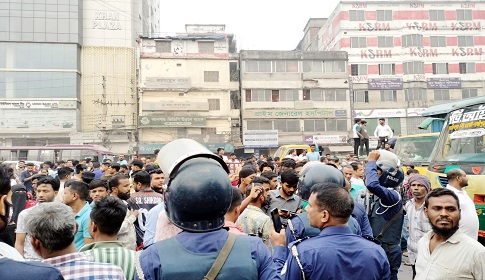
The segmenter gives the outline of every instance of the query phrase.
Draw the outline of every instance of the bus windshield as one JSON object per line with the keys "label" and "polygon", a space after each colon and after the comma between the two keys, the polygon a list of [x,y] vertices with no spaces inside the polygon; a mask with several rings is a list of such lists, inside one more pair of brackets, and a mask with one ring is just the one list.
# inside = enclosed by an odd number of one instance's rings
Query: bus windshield
{"label": "bus windshield", "polygon": [[433,162],[454,163],[454,162],[473,163],[485,163],[485,105],[480,104],[456,110],[449,114],[446,121],[434,154]]}
{"label": "bus windshield", "polygon": [[416,135],[416,137],[404,137],[398,139],[395,147],[394,152],[403,162],[416,162],[429,163],[431,159],[431,154],[436,143],[439,135],[432,135],[426,136],[420,135]]}

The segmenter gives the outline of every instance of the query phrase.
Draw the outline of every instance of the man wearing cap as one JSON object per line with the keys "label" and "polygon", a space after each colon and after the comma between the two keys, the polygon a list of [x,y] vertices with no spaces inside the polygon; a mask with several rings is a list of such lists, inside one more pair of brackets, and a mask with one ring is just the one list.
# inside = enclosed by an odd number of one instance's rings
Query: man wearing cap
{"label": "man wearing cap", "polygon": [[[167,174],[168,180],[165,195],[166,211],[168,219],[175,225],[184,230],[174,237],[157,242],[142,251],[137,262],[137,279],[207,279],[235,279],[277,279],[276,269],[273,264],[271,254],[260,238],[242,235],[231,234],[224,227],[224,216],[231,204],[233,188],[228,176],[228,167],[222,159],[208,150],[200,144],[190,139],[179,139],[169,143],[160,150],[159,157],[160,166]],[[177,165],[169,161],[177,159]],[[216,268],[215,264],[222,264]]]}
{"label": "man wearing cap", "polygon": [[417,257],[418,242],[427,232],[431,230],[431,225],[424,212],[424,203],[426,196],[430,190],[431,182],[426,176],[418,175],[411,176],[408,182],[413,196],[413,198],[406,203],[405,208],[408,218],[407,230],[409,231],[409,236],[407,240],[409,264],[411,263],[413,271],[413,279],[416,273],[415,267],[416,255]]}

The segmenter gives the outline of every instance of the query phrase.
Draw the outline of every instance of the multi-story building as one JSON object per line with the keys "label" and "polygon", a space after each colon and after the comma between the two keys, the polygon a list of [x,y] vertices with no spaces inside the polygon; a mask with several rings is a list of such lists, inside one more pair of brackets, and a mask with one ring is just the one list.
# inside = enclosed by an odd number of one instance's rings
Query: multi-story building
{"label": "multi-story building", "polygon": [[153,0],[148,1],[132,0],[117,1],[111,0],[106,1],[87,0],[83,2],[83,42],[81,54],[81,65],[82,77],[81,88],[82,132],[71,138],[71,142],[80,143],[96,143],[107,147],[113,151],[123,153],[132,152],[136,142],[137,112],[137,83],[136,70],[138,37],[142,35],[150,36],[159,32],[160,2]]}
{"label": "multi-story building", "polygon": [[303,49],[326,51],[336,50],[347,51],[349,56],[350,88],[354,93],[353,98],[354,116],[367,119],[369,130],[373,130],[379,117],[385,117],[396,134],[412,134],[421,131],[417,128],[423,119],[420,115],[423,109],[433,105],[454,100],[484,95],[485,67],[483,52],[485,44],[485,33],[482,28],[485,17],[485,1],[341,1],[310,43],[305,45]]}
{"label": "multi-story building", "polygon": [[246,149],[255,149],[256,153],[271,154],[278,145],[316,142],[323,145],[339,143],[346,144],[350,125],[350,109],[347,64],[347,53],[335,51],[321,52],[284,51],[241,51],[240,55],[241,67],[242,112],[243,144]]}
{"label": "multi-story building", "polygon": [[[134,131],[136,122],[136,50],[136,38],[142,33],[151,34],[159,31],[159,2],[154,0],[147,1],[133,0],[114,1],[74,0],[8,0],[0,4],[0,130],[2,134],[0,145],[40,145],[60,143],[97,143],[104,144],[115,151],[128,151],[130,131]],[[110,140],[117,137],[122,143],[117,144]]]}
{"label": "multi-story building", "polygon": [[232,34],[225,33],[225,25],[195,25],[186,25],[186,33],[151,37],[142,37],[140,42],[139,121],[139,154],[152,154],[154,149],[159,148],[166,143],[179,138],[189,138],[199,141],[213,150],[223,146],[227,152],[231,152],[240,140],[240,104],[238,54],[236,50],[236,43]]}
{"label": "multi-story building", "polygon": [[60,143],[69,143],[69,133],[78,131],[80,127],[80,97],[79,92],[81,75],[79,62],[82,39],[81,18],[82,1],[12,1],[2,1],[0,6],[0,130],[2,135],[0,145],[40,145]]}

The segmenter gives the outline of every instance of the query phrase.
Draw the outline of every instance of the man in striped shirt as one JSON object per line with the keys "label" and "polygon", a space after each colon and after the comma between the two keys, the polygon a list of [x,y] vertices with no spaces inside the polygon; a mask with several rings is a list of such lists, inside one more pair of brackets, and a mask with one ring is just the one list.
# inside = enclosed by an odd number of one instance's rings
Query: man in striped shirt
{"label": "man in striped shirt", "polygon": [[44,259],[42,262],[53,266],[60,270],[65,280],[74,279],[78,280],[91,279],[116,280],[124,280],[125,276],[121,268],[112,264],[92,262],[92,256],[76,251],[74,241],[74,237],[78,227],[74,217],[72,209],[67,205],[57,202],[51,202],[49,203],[42,203],[31,210],[27,225],[27,232],[31,237],[31,241],[35,251]]}
{"label": "man in striped shirt", "polygon": [[105,263],[110,263],[121,267],[124,271],[126,279],[130,280],[134,279],[135,267],[135,251],[124,248],[121,242],[117,241],[117,234],[124,220],[127,211],[127,207],[120,199],[113,197],[107,197],[94,203],[90,216],[89,231],[95,242],[84,246],[80,251],[92,256],[96,262]]}

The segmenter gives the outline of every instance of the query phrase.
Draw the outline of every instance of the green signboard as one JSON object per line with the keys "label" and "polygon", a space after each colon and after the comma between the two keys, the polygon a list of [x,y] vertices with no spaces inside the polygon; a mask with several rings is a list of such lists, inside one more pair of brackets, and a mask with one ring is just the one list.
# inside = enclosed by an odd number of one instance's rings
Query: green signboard
{"label": "green signboard", "polygon": [[194,116],[173,116],[155,115],[150,116],[139,116],[139,126],[143,128],[144,127],[206,127],[206,117]]}

